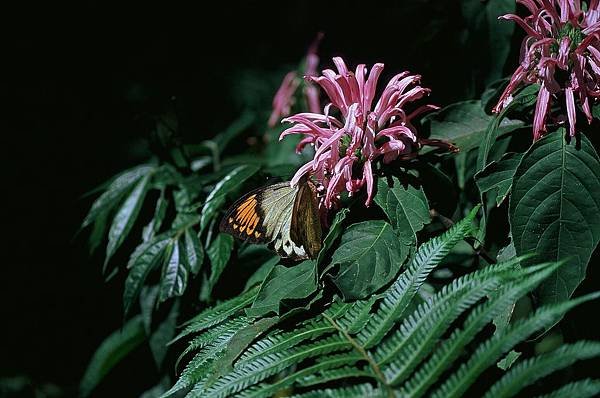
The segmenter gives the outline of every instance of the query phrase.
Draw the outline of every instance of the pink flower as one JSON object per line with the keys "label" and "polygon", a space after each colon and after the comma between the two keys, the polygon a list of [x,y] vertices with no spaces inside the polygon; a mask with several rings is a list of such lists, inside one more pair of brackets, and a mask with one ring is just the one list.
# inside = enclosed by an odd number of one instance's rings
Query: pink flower
{"label": "pink flower", "polygon": [[591,102],[600,96],[600,17],[599,0],[590,0],[587,9],[583,8],[580,0],[516,0],[528,9],[531,14],[523,19],[516,15],[508,14],[499,18],[516,21],[526,32],[521,48],[520,65],[514,73],[507,87],[494,108],[494,112],[500,112],[512,99],[512,94],[522,83],[529,84],[537,83],[541,84],[536,106],[533,127],[534,140],[539,139],[546,131],[546,123],[551,109],[552,101],[560,95],[564,95],[570,135],[575,135],[576,119],[576,98],[590,124],[592,120]]}
{"label": "pink flower", "polygon": [[375,96],[378,79],[385,65],[379,63],[374,65],[368,74],[366,65],[358,65],[354,73],[349,71],[341,58],[335,57],[334,61],[338,73],[326,68],[320,77],[306,76],[306,80],[318,84],[332,101],[324,107],[323,111],[300,113],[282,120],[294,124],[281,133],[280,140],[290,134],[300,134],[304,136],[297,148],[298,153],[308,144],[315,145],[315,157],[297,171],[291,182],[294,186],[306,174],[314,176],[325,193],[321,204],[328,208],[337,202],[342,192],[346,191],[351,195],[366,186],[367,192],[366,206],[371,203],[374,191],[373,165],[380,156],[385,164],[397,159],[412,157],[419,145],[412,119],[424,112],[439,108],[432,105],[421,106],[409,113],[404,110],[407,105],[428,95],[430,90],[419,85],[420,76],[404,72],[392,77],[375,103]]}
{"label": "pink flower", "polygon": [[[267,124],[271,127],[275,126],[279,120],[291,113],[291,108],[295,102],[295,94],[302,81],[297,75],[297,71],[291,71],[285,75],[281,85],[274,97],[272,105],[273,109]],[[304,70],[305,76],[316,76],[319,62],[319,58],[317,54],[319,44],[324,34],[319,33],[307,51]],[[321,108],[318,89],[313,84],[307,83],[304,86],[303,92],[310,112],[319,112]]]}

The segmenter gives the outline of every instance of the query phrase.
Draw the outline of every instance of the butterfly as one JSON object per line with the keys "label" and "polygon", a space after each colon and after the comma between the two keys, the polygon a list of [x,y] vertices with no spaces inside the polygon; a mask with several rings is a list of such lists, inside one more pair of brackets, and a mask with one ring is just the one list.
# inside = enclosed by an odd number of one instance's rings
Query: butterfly
{"label": "butterfly", "polygon": [[287,181],[256,189],[248,193],[235,202],[226,213],[220,224],[220,230],[248,242],[260,244],[266,244],[277,252],[281,257],[299,260],[316,257],[321,248],[321,231],[316,194],[316,186],[309,180],[305,179],[293,187]]}

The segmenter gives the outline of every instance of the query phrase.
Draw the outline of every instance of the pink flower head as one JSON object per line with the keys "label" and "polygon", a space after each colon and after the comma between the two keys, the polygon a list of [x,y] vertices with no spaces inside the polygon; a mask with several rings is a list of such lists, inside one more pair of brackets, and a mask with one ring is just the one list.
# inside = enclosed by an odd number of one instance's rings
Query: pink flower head
{"label": "pink flower head", "polygon": [[406,113],[405,108],[410,103],[428,95],[430,90],[419,85],[420,76],[404,72],[392,77],[377,100],[375,98],[377,83],[384,66],[380,63],[374,65],[368,73],[364,64],[357,66],[355,72],[349,71],[341,57],[335,57],[333,61],[337,69],[337,73],[329,69],[324,70],[321,77],[306,76],[305,79],[320,86],[327,95],[331,102],[325,106],[322,112],[299,113],[282,121],[294,124],[281,133],[280,140],[290,134],[300,134],[304,136],[297,148],[298,153],[309,143],[315,146],[315,154],[313,160],[301,167],[296,173],[291,182],[294,186],[304,175],[313,175],[325,192],[322,203],[326,208],[330,208],[339,198],[341,192],[346,191],[351,195],[366,185],[367,195],[366,206],[371,203],[374,191],[373,163],[381,156],[385,164],[400,157],[411,157],[419,145],[414,127],[411,123],[412,119],[424,112],[439,108],[432,105],[425,105],[417,108],[410,113]]}
{"label": "pink flower head", "polygon": [[495,107],[493,112],[500,112],[512,99],[512,94],[521,83],[532,84],[537,82],[541,85],[537,100],[533,126],[534,141],[538,139],[546,132],[546,123],[553,99],[564,93],[570,136],[576,135],[576,98],[590,124],[592,120],[591,102],[600,96],[600,17],[599,0],[590,0],[586,9],[580,0],[515,0],[527,8],[531,14],[523,19],[516,15],[508,14],[499,18],[515,21],[527,32],[521,46],[520,64]]}
{"label": "pink flower head", "polygon": [[[274,97],[272,105],[273,109],[267,124],[271,127],[275,126],[280,119],[291,114],[291,108],[295,102],[295,94],[302,81],[297,75],[297,71],[291,71],[285,75],[280,87]],[[324,34],[319,33],[309,48],[305,60],[304,72],[305,76],[316,76],[319,62],[319,58],[317,53],[320,42]],[[312,84],[306,82],[303,92],[310,112],[319,112],[321,108],[318,89]]]}

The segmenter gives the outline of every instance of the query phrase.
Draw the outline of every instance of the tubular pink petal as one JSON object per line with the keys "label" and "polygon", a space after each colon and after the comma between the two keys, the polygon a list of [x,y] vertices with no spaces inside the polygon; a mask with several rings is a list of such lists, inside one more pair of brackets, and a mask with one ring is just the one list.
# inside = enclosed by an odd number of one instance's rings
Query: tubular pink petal
{"label": "tubular pink petal", "polygon": [[565,93],[567,109],[568,118],[569,122],[569,128],[570,136],[574,137],[575,133],[576,116],[575,113],[575,101],[572,88],[566,88]]}
{"label": "tubular pink petal", "polygon": [[522,28],[526,31],[527,35],[531,36],[535,38],[541,38],[541,35],[532,28],[521,18],[516,15],[512,14],[505,14],[507,15],[500,16],[499,19],[511,20],[517,23]]}
{"label": "tubular pink petal", "polygon": [[380,75],[385,65],[381,63],[377,63],[372,67],[367,80],[365,84],[363,95],[363,102],[362,106],[363,112],[368,112],[371,108],[372,101],[375,95],[376,86]]}

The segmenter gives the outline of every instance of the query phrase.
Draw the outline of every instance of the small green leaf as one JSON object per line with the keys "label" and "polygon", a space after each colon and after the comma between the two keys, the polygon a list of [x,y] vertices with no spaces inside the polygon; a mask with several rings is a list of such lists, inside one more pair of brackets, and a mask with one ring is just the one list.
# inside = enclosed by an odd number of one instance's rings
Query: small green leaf
{"label": "small green leaf", "polygon": [[590,258],[600,239],[600,160],[589,140],[582,134],[579,141],[573,138],[569,144],[564,139],[565,129],[560,129],[535,142],[524,156],[515,174],[509,209],[509,219],[517,256],[533,252],[533,256],[521,262],[523,266],[553,261],[567,261],[564,265],[539,286],[537,293],[542,304],[561,302],[569,298],[585,276],[586,268]]}
{"label": "small green leaf", "polygon": [[189,228],[185,230],[184,237],[184,260],[190,271],[194,276],[198,273],[204,261],[204,250],[202,245],[199,240],[197,235],[193,229]]}
{"label": "small green leaf", "polygon": [[150,175],[146,175],[138,182],[128,197],[121,206],[112,222],[108,236],[108,243],[106,251],[106,257],[104,265],[106,265],[117,249],[123,242],[129,233],[138,215],[148,189],[150,179]]}
{"label": "small green leaf", "polygon": [[149,345],[158,370],[161,370],[165,358],[168,350],[168,343],[174,338],[177,325],[177,318],[179,314],[179,310],[180,304],[178,299],[173,304],[167,316],[163,321],[150,336],[149,341]]}
{"label": "small green leaf", "polygon": [[338,249],[334,252],[331,264],[340,264],[340,270],[334,278],[334,282],[342,293],[345,299],[355,299],[365,297],[378,290],[394,278],[409,253],[409,246],[401,243],[390,225],[383,221],[370,221],[354,224],[348,228],[342,236]]}
{"label": "small green leaf", "polygon": [[146,337],[141,316],[139,315],[129,320],[122,328],[120,328],[105,339],[93,355],[81,381],[79,388],[80,396],[87,397],[112,369],[116,365],[128,354],[141,344]]}
{"label": "small green leaf", "polygon": [[220,209],[225,202],[226,195],[232,191],[240,187],[241,184],[256,173],[260,167],[255,165],[244,165],[236,168],[229,173],[217,183],[207,198],[202,210],[200,224],[201,232],[207,226]]}
{"label": "small green leaf", "polygon": [[168,201],[164,195],[164,189],[162,189],[159,197],[156,204],[153,218],[144,229],[142,233],[142,238],[144,242],[150,241],[156,234],[160,229],[165,216],[168,205]]}
{"label": "small green leaf", "polygon": [[188,271],[180,254],[180,243],[177,241],[171,240],[167,248],[168,256],[165,257],[165,263],[163,268],[163,272],[160,285],[159,302],[163,302],[175,296],[181,296],[184,292],[187,285]]}
{"label": "small green leaf", "polygon": [[140,178],[149,174],[155,169],[154,166],[146,165],[141,165],[124,172],[115,178],[113,182],[111,182],[106,190],[92,205],[89,212],[82,223],[82,229],[89,225],[103,212],[108,211],[117,205],[122,196],[129,191]]}
{"label": "small green leaf", "polygon": [[231,235],[223,233],[219,233],[207,250],[207,254],[211,264],[211,271],[208,283],[209,290],[212,290],[226,266],[230,258],[233,247],[233,238]]}
{"label": "small green leaf", "polygon": [[336,215],[323,242],[321,250],[318,254],[317,259],[317,265],[321,265],[324,260],[326,254],[332,247],[335,242],[341,234],[343,230],[343,222],[349,212],[349,209],[344,208],[338,211]]}
{"label": "small green leaf", "polygon": [[475,181],[481,195],[485,194],[492,195],[498,207],[508,195],[511,189],[513,181],[513,177],[523,155],[516,153],[508,153],[499,161],[490,163],[486,168],[475,175]]}
{"label": "small green leaf", "polygon": [[131,306],[138,296],[142,288],[144,281],[152,269],[162,260],[164,252],[168,244],[171,239],[167,236],[161,235],[151,242],[142,246],[143,250],[136,250],[135,255],[130,261],[131,268],[125,282],[125,286],[123,296],[124,308],[125,316],[129,313]]}
{"label": "small green leaf", "polygon": [[501,370],[507,371],[522,354],[523,353],[513,350],[511,350],[504,358],[497,362],[497,364],[498,368],[503,369]]}
{"label": "small green leaf", "polygon": [[418,189],[409,184],[404,185],[395,177],[391,177],[392,186],[389,186],[385,179],[379,178],[377,186],[377,193],[375,197],[375,201],[383,210],[394,228],[397,232],[402,242],[407,245],[415,245],[417,241],[417,234],[424,226],[430,222],[430,217],[428,201],[423,191],[420,187]]}
{"label": "small green leaf", "polygon": [[267,314],[273,312],[279,315],[286,309],[286,300],[304,299],[316,291],[317,285],[316,262],[312,260],[307,260],[288,268],[282,265],[274,267],[261,286],[258,294],[252,305],[252,307],[246,310],[247,315],[253,317],[259,317]]}
{"label": "small green leaf", "polygon": [[[483,135],[487,129],[492,117],[488,115],[482,110],[480,101],[465,101],[450,105],[424,119],[430,123],[430,138],[443,140],[451,142],[458,146],[461,151],[465,153],[479,146],[481,143]],[[499,135],[503,135],[521,127],[525,124],[522,121],[503,119],[498,128]],[[434,148],[425,147],[422,152],[430,151]]]}
{"label": "small green leaf", "polygon": [[140,304],[141,314],[143,321],[145,331],[147,335],[150,335],[151,331],[153,313],[156,303],[158,297],[159,289],[159,285],[148,286],[146,285],[142,287],[140,294]]}

